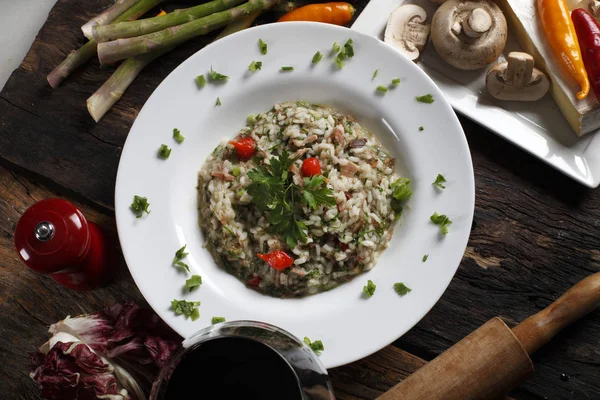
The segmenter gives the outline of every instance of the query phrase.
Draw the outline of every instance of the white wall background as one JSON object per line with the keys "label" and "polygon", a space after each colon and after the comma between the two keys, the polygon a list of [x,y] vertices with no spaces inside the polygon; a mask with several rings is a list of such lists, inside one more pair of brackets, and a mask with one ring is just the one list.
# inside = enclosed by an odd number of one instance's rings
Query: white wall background
{"label": "white wall background", "polygon": [[17,68],[25,56],[40,29],[44,23],[51,9],[58,0],[0,0],[0,89],[3,88],[13,70]]}

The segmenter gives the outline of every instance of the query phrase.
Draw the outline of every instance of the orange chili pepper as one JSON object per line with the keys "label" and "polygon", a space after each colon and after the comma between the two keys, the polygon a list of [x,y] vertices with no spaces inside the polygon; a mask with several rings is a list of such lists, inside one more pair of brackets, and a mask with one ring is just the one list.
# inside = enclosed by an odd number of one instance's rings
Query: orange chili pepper
{"label": "orange chili pepper", "polygon": [[298,21],[308,21],[328,23],[338,25],[346,25],[352,18],[356,9],[351,4],[343,2],[329,2],[331,3],[313,4],[304,6],[289,12],[279,19],[279,22]]}
{"label": "orange chili pepper", "polygon": [[567,68],[569,73],[577,82],[582,89],[577,93],[577,98],[581,100],[588,96],[590,88],[590,84],[583,61],[574,26],[567,6],[564,0],[538,0],[537,4],[541,22],[548,41],[555,54],[561,61],[563,66]]}

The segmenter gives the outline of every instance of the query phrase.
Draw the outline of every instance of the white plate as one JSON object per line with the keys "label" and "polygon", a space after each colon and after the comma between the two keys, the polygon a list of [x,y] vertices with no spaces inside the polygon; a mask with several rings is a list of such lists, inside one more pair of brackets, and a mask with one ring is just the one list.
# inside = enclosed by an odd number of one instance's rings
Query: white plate
{"label": "white plate", "polygon": [[[418,65],[432,78],[448,99],[455,110],[508,140],[537,157],[568,176],[591,188],[597,187],[600,183],[600,136],[597,131],[578,138],[564,118],[549,94],[537,102],[529,103],[497,101],[487,94],[484,83],[484,79],[487,69],[476,71],[461,71],[450,66],[438,56],[430,42],[425,49]],[[382,39],[389,13],[399,6],[403,4],[418,4],[426,10],[430,21],[437,6],[428,0],[371,0],[353,25],[351,29]],[[520,50],[515,38],[509,35],[505,53]]]}
{"label": "white plate", "polygon": [[[313,23],[287,23],[261,26],[233,35],[208,46],[185,61],[161,83],[144,106],[132,127],[123,150],[117,177],[115,203],[117,225],[123,252],[132,275],[144,296],[157,313],[182,336],[186,337],[209,324],[212,316],[222,316],[230,320],[246,319],[268,322],[287,330],[301,338],[306,337],[324,342],[323,363],[329,368],[355,361],[389,344],[416,324],[440,298],[454,274],[466,248],[474,211],[474,180],[469,150],[458,120],[442,93],[420,69],[383,42],[349,29]],[[239,280],[218,268],[203,246],[203,239],[198,226],[196,193],[197,173],[205,159],[222,138],[231,138],[243,127],[248,114],[264,112],[274,104],[287,100],[301,100],[330,105],[349,111],[362,123],[371,128],[402,162],[402,171],[413,179],[414,194],[401,226],[397,228],[391,243],[373,270],[331,291],[300,299],[276,299],[247,289]],[[194,273],[202,275],[203,285],[193,293],[182,293],[186,276],[171,266],[174,254],[185,243],[190,254],[185,259]],[[343,43],[350,38],[354,39],[356,55],[343,70],[337,70],[329,53],[333,42]],[[194,322],[175,315],[169,308],[171,299],[201,300],[200,319]],[[193,78],[207,72],[211,66],[217,71],[230,76],[228,83],[197,88]],[[129,209],[135,194],[148,197],[151,213],[137,220]],[[448,235],[441,237],[437,226],[428,221],[434,211],[447,214],[453,222]],[[376,94],[376,85],[388,83],[398,76],[403,82],[384,96]],[[368,300],[361,298],[362,287],[371,278],[377,286],[376,294]],[[448,178],[447,190],[440,192],[431,184],[439,172]],[[400,280],[413,289],[407,296],[399,297],[391,286]],[[167,161],[157,159],[157,151],[162,142],[173,149]],[[414,96],[432,93],[436,101],[432,104],[417,103]],[[172,128],[179,128],[186,139],[180,146],[172,140]],[[263,61],[263,69],[252,74],[246,68],[254,59]],[[268,55],[260,56],[257,43],[260,37],[268,43]],[[312,67],[311,60],[317,49],[326,54],[320,64]],[[280,66],[294,66],[294,72],[280,72]],[[372,80],[374,68],[379,68],[378,79]],[[222,100],[222,107],[214,106],[217,96]],[[427,263],[420,261],[425,253],[430,255]]]}

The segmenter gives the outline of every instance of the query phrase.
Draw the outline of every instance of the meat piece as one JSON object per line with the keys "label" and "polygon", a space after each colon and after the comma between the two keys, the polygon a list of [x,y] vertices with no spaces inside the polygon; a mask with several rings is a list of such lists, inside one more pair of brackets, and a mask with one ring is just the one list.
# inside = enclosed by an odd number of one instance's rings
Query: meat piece
{"label": "meat piece", "polygon": [[232,181],[236,178],[234,176],[227,173],[215,171],[216,172],[211,172],[211,176],[212,176],[218,179],[228,181]]}
{"label": "meat piece", "polygon": [[296,158],[300,158],[302,156],[311,149],[307,148],[303,148],[298,150],[291,155],[291,158],[296,159]]}
{"label": "meat piece", "polygon": [[297,147],[303,147],[307,144],[311,143],[317,140],[318,139],[317,135],[311,135],[304,139],[296,139],[291,142]]}
{"label": "meat piece", "polygon": [[292,164],[288,170],[292,173],[292,177],[293,181],[297,186],[304,187],[305,183],[302,176],[299,168],[294,164]]}
{"label": "meat piece", "polygon": [[330,136],[331,140],[341,146],[345,145],[345,139],[342,128],[340,126],[336,126],[333,130]]}
{"label": "meat piece", "polygon": [[352,177],[359,171],[359,167],[355,164],[351,162],[346,163],[348,164],[342,165],[340,166],[340,170],[341,174],[348,177]]}
{"label": "meat piece", "polygon": [[306,276],[306,272],[298,268],[294,267],[292,267],[289,271],[292,273],[296,274],[297,276],[302,277]]}
{"label": "meat piece", "polygon": [[388,157],[383,161],[384,165],[385,165],[391,168],[394,168],[396,159],[394,158]]}
{"label": "meat piece", "polygon": [[348,147],[351,148],[359,148],[363,147],[367,143],[367,139],[365,138],[357,138],[359,139],[355,139],[349,142]]}

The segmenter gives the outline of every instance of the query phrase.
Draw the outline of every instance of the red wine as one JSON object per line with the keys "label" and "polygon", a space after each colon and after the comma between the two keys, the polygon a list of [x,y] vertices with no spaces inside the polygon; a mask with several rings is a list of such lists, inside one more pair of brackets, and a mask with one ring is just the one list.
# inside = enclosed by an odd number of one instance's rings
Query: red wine
{"label": "red wine", "polygon": [[164,400],[195,399],[234,399],[289,400],[302,399],[298,378],[288,362],[270,347],[252,339],[236,337],[224,337],[209,340],[200,344],[186,355],[175,368],[167,384]]}

